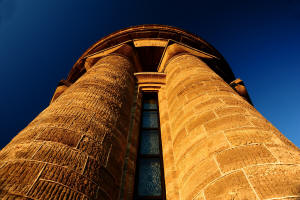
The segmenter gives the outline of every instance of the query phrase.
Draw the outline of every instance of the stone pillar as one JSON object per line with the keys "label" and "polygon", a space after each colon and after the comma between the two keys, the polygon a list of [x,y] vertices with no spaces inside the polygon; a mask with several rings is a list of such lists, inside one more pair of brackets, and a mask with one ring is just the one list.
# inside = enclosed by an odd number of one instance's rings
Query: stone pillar
{"label": "stone pillar", "polygon": [[129,125],[130,115],[134,89],[133,65],[126,57],[116,54],[112,54],[102,58],[88,71],[55,100],[51,105],[42,112],[6,146],[0,153],[0,199],[76,199],[80,200],[87,199],[117,199],[119,194]]}
{"label": "stone pillar", "polygon": [[[169,160],[164,160],[165,168],[171,169],[166,174],[166,185],[175,185],[174,189],[179,188],[179,195],[181,200],[201,199],[209,200],[240,199],[300,198],[300,162],[299,149],[290,142],[251,105],[240,96],[202,61],[198,58],[189,54],[181,54],[170,59],[166,67],[166,80],[164,108],[160,108],[162,133],[169,135],[171,145],[163,148],[163,152],[173,156]],[[168,196],[176,196],[176,190],[171,190]],[[163,94],[160,99],[164,99]]]}

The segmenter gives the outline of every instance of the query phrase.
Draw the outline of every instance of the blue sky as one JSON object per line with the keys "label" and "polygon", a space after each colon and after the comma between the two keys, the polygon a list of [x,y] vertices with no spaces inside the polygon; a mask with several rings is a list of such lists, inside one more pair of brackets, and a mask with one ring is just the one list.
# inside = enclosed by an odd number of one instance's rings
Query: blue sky
{"label": "blue sky", "polygon": [[65,78],[74,63],[87,48],[102,37],[114,31],[134,25],[145,24],[164,24],[178,27],[198,35],[210,43],[220,51],[228,62],[236,76],[244,80],[255,107],[289,139],[299,147],[300,143],[300,88],[300,0],[266,0],[238,1],[234,0],[220,1],[213,0],[209,1],[174,1],[138,0],[134,1],[52,0],[47,1],[35,0],[0,0],[0,56],[1,82],[0,89],[1,93],[0,104],[0,148],[5,145],[40,112],[47,107],[59,80]]}

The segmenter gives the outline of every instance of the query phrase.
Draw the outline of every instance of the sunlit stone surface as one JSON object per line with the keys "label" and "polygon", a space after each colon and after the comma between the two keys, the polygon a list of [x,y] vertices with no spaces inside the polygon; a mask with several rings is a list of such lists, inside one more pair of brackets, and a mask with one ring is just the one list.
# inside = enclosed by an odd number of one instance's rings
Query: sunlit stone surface
{"label": "sunlit stone surface", "polygon": [[[279,199],[300,199],[300,162],[299,149],[286,138],[255,109],[241,80],[235,78],[229,66],[220,53],[205,41],[194,35],[173,27],[158,25],[142,25],[118,31],[100,40],[87,50],[76,62],[65,80],[60,81],[49,106],[43,111],[4,148],[0,152],[0,199],[17,199],[21,200],[38,199],[72,200],[103,199],[113,200],[122,199],[133,199],[135,194],[160,195],[168,200]],[[143,128],[159,128],[161,135],[163,162],[163,177],[160,168],[159,158],[139,159],[139,170],[136,163],[139,146],[142,154],[159,154],[159,136],[154,130],[139,132]],[[158,92],[158,106],[151,100],[142,105],[142,97],[144,92]],[[160,182],[165,179],[165,188]],[[148,110],[160,108],[158,112]],[[136,181],[137,173],[141,178]]]}

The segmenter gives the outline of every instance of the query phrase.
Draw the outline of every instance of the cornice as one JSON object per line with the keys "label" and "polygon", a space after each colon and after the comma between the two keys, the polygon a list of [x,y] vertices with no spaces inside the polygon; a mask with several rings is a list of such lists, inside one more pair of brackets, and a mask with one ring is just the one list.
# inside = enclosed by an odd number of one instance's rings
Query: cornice
{"label": "cornice", "polygon": [[[209,66],[221,76],[228,83],[234,80],[235,78],[229,66],[221,54],[211,45],[201,38],[193,34],[179,28],[163,25],[149,24],[151,25],[144,25],[134,26],[117,31],[101,39],[86,50],[73,66],[68,76],[67,81],[74,82],[90,67],[93,62],[90,60],[95,60],[95,57],[100,58],[102,55],[117,51],[119,47],[125,44],[137,49],[146,47],[165,48],[164,52],[170,52],[170,48],[176,46],[177,51],[182,52],[188,52],[201,57],[206,62],[206,57]],[[168,54],[167,56],[163,56],[157,67],[161,72],[164,65],[167,61],[165,57],[169,58]],[[137,66],[137,72],[143,71],[143,66]],[[135,58],[135,62],[138,63],[138,56],[132,56]]]}

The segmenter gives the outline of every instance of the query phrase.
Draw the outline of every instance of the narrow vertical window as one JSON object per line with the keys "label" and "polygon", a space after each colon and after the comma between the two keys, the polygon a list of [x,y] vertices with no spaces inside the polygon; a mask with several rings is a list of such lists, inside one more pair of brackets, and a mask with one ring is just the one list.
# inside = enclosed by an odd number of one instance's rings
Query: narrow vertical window
{"label": "narrow vertical window", "polygon": [[161,140],[159,118],[157,97],[157,93],[143,93],[142,113],[141,124],[139,140],[139,150],[138,154],[137,161],[135,188],[135,200],[144,199],[150,199],[165,200],[165,187],[163,170],[162,153]]}

